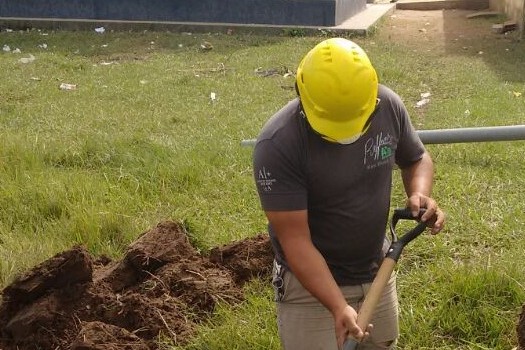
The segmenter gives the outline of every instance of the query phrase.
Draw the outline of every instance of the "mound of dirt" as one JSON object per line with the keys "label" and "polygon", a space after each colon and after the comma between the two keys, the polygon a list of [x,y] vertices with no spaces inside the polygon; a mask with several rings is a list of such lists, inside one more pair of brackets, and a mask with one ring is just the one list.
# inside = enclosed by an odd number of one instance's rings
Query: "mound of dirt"
{"label": "mound of dirt", "polygon": [[130,245],[121,261],[113,261],[106,257],[93,258],[81,245],[60,253],[38,265],[17,279],[3,290],[0,308],[0,350],[31,349],[114,350],[124,349],[135,350],[158,350],[157,340],[161,337],[171,338],[176,344],[184,344],[195,332],[196,324],[210,315],[218,301],[234,303],[243,300],[242,285],[253,277],[269,278],[272,264],[273,255],[267,235],[261,234],[248,239],[212,249],[209,256],[201,256],[190,243],[182,226],[173,222],[163,222],[141,235],[137,241]]}
{"label": "mound of dirt", "polygon": [[525,350],[525,303],[522,307],[522,311],[519,317],[518,325],[517,327],[518,347],[519,350]]}

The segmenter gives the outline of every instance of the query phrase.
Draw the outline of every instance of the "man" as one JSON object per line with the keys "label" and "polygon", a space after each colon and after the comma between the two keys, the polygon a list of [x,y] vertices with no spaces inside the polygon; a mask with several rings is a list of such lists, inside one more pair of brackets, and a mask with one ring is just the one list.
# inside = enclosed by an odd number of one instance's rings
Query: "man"
{"label": "man", "polygon": [[366,54],[357,44],[342,38],[331,38],[318,44],[304,57],[297,70],[296,86],[299,97],[288,103],[267,122],[257,140],[254,152],[254,175],[261,203],[269,222],[269,231],[275,254],[273,283],[276,291],[279,333],[284,350],[339,350],[349,336],[360,341],[359,349],[393,349],[398,335],[397,300],[394,275],[390,280],[367,329],[360,329],[356,322],[358,309],[381,263],[388,245],[385,234],[390,205],[393,165],[399,165],[407,197],[407,205],[416,216],[421,207],[427,210],[420,220],[427,221],[433,233],[440,232],[444,222],[444,215],[430,195],[433,181],[433,164],[411,123],[407,111],[398,95],[378,82],[376,72]]}

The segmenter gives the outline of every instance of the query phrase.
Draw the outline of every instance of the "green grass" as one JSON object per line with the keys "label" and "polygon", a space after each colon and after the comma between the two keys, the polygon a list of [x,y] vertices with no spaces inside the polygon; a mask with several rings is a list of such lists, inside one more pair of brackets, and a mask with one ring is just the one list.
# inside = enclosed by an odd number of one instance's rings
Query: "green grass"
{"label": "green grass", "polygon": [[277,334],[277,326],[275,320],[275,306],[273,302],[273,292],[261,281],[255,281],[245,287],[246,301],[232,308],[222,305],[218,307],[213,318],[202,326],[198,337],[192,340],[183,347],[173,347],[172,350],[179,350],[230,349],[234,350],[251,349],[280,349],[280,343]]}
{"label": "green grass", "polygon": [[[137,33],[52,32],[38,31],[0,33],[0,44],[20,49],[23,53],[0,52],[0,94],[0,286],[6,286],[18,274],[58,252],[82,242],[92,253],[118,257],[138,235],[164,220],[184,221],[193,241],[202,251],[267,230],[251,175],[251,147],[240,147],[240,140],[255,138],[266,119],[294,96],[292,77],[256,75],[256,69],[294,69],[303,55],[322,38],[298,36],[299,32],[281,36],[165,33],[142,32]],[[510,349],[516,345],[514,329],[519,309],[525,300],[525,269],[521,263],[525,249],[522,227],[525,220],[525,141],[428,146],[437,166],[434,195],[447,214],[447,226],[438,237],[423,236],[408,246],[398,265],[401,308],[401,337],[399,343],[401,349]],[[439,50],[395,43],[380,36],[381,26],[374,36],[354,39],[368,51],[382,82],[394,88],[405,101],[417,129],[428,129],[523,124],[525,117],[525,72],[522,68],[525,46],[513,40],[489,40],[467,43],[477,50],[464,51],[462,39]],[[267,285],[257,280],[246,287],[247,301],[237,306],[220,305],[213,317],[202,325],[198,334],[188,345],[174,349],[279,349],[271,290]],[[392,206],[402,206],[405,199],[396,173]],[[430,104],[421,109],[414,108],[422,92],[432,92]],[[61,82],[78,84],[75,91],[63,91],[58,88]],[[36,60],[26,65],[17,61],[33,53]],[[214,45],[210,52],[199,49],[204,39]],[[491,25],[477,21],[465,25]],[[48,49],[37,47],[46,42]],[[209,99],[213,91],[217,100]]]}

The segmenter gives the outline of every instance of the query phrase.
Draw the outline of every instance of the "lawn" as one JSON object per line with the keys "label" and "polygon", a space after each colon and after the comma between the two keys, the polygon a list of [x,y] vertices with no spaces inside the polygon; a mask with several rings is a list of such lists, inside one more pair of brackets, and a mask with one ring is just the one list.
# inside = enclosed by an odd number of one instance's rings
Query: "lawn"
{"label": "lawn", "polygon": [[[241,141],[255,138],[264,122],[295,94],[293,73],[302,56],[324,37],[312,36],[251,34],[142,32],[74,32],[37,30],[0,32],[0,80],[0,285],[6,287],[18,274],[57,253],[80,242],[93,254],[118,257],[140,234],[163,220],[183,221],[193,242],[204,254],[212,247],[266,232],[266,221],[261,211],[252,178],[251,147],[241,147]],[[523,226],[525,222],[525,141],[428,145],[436,164],[436,182],[433,194],[447,214],[447,226],[439,236],[425,235],[410,245],[397,267],[401,310],[400,349],[511,349],[516,346],[515,328],[521,306],[525,301],[525,280]],[[389,29],[387,20],[372,36],[352,38],[369,53],[382,83],[389,85],[404,99],[417,129],[432,129],[523,124],[525,117],[525,45],[510,36],[499,40],[490,36],[476,39],[462,37],[446,48],[394,40],[384,33]],[[270,287],[256,280],[245,288],[247,300],[239,306],[221,305],[190,344],[171,345],[171,349],[279,349]],[[396,173],[392,206],[403,206],[404,198],[399,177]],[[430,92],[430,102],[421,108],[415,106],[425,92]],[[480,19],[465,25],[488,25],[489,19]],[[75,85],[73,90],[60,89],[62,83]],[[465,51],[467,44],[478,49]]]}

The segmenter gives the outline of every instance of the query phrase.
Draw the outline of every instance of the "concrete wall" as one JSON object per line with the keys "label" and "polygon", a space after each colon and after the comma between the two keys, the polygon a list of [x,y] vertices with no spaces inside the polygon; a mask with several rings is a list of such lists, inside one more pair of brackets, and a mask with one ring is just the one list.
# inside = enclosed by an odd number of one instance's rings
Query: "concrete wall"
{"label": "concrete wall", "polygon": [[335,26],[364,9],[366,5],[366,0],[0,0],[0,17],[31,18],[51,18],[107,20],[160,21],[187,22],[224,23],[291,25],[324,26]]}
{"label": "concrete wall", "polygon": [[365,9],[367,1],[365,0],[336,0],[336,4],[335,23],[337,25],[343,22],[348,18],[355,14],[359,13]]}
{"label": "concrete wall", "polygon": [[523,35],[525,24],[525,0],[490,0],[490,9],[500,12],[505,13],[509,19],[517,22],[518,24],[521,35]]}

